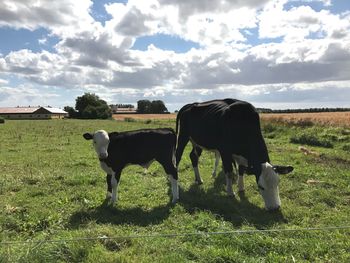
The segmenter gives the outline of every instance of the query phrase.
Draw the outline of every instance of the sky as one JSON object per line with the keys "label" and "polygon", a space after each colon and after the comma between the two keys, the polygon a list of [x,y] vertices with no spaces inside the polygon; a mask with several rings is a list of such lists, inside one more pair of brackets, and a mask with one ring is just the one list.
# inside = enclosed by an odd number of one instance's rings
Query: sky
{"label": "sky", "polygon": [[140,99],[163,100],[171,112],[187,103],[222,98],[234,98],[248,101],[259,107],[277,109],[323,107],[350,107],[350,0],[149,0],[145,1],[135,0],[114,1],[102,0],[62,0],[58,1],[44,0],[1,0],[0,11],[0,107],[50,105],[54,107],[75,106],[75,98],[87,92],[95,93],[109,104],[129,103],[134,104]]}

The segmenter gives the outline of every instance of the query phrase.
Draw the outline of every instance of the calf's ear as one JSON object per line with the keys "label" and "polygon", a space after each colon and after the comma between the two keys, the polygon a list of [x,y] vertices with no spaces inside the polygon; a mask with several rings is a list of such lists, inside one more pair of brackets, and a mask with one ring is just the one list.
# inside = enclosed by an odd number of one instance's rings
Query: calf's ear
{"label": "calf's ear", "polygon": [[291,166],[282,166],[274,165],[273,168],[276,173],[281,174],[287,174],[293,171],[295,169]]}
{"label": "calf's ear", "polygon": [[93,139],[93,135],[90,133],[87,133],[83,134],[83,137],[87,140],[92,140]]}

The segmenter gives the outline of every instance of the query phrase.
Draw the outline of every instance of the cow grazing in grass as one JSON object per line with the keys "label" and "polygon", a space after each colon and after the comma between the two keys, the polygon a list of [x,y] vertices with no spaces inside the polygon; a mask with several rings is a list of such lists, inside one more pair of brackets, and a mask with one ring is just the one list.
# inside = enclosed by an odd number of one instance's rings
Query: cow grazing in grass
{"label": "cow grazing in grass", "polygon": [[136,164],[146,168],[155,160],[161,164],[168,175],[171,183],[172,195],[172,202],[174,203],[179,199],[178,188],[178,181],[177,170],[175,166],[175,156],[176,136],[173,129],[145,129],[133,131],[108,133],[102,129],[93,133],[86,133],[82,136],[87,140],[93,140],[94,147],[100,162],[101,167],[107,174],[107,198],[110,194],[113,206],[116,203],[118,186],[123,168],[131,164]]}
{"label": "cow grazing in grass", "polygon": [[[181,159],[186,144],[191,141],[193,145],[193,149],[190,155],[191,160],[194,170],[197,183],[202,183],[198,168],[198,159],[203,149],[206,149],[217,152],[217,156],[221,156],[226,179],[226,188],[228,195],[233,196],[232,182],[238,180],[233,171],[233,163],[238,163],[240,191],[244,189],[243,182],[243,175],[244,171],[251,173],[255,175],[260,194],[263,198],[267,210],[274,210],[280,207],[279,189],[278,188],[279,178],[278,174],[285,174],[292,171],[294,167],[286,166],[271,166],[266,145],[261,132],[259,115],[255,108],[248,102],[232,99],[224,99],[205,102],[188,104],[181,108],[177,115],[176,124],[177,139],[176,160],[177,168]],[[215,162],[217,167],[218,161]]]}

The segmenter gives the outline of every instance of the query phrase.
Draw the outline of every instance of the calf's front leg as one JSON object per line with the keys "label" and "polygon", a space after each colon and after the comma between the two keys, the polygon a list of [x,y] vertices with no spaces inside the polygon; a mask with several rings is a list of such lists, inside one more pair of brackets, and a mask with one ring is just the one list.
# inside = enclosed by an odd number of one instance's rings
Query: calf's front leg
{"label": "calf's front leg", "polygon": [[112,175],[111,179],[112,193],[111,202],[112,206],[115,206],[116,203],[118,198],[118,189],[120,178],[120,173],[116,173],[116,172]]}
{"label": "calf's front leg", "polygon": [[112,174],[107,174],[106,179],[107,187],[106,198],[107,200],[111,199],[112,195],[112,185],[111,181],[112,177]]}

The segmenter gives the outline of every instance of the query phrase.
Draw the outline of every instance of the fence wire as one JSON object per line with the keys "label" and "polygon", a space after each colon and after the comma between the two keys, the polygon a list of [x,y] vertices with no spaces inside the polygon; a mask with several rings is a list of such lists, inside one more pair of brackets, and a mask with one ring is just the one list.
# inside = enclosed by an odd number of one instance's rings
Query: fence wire
{"label": "fence wire", "polygon": [[65,239],[53,239],[33,240],[11,241],[2,241],[0,244],[2,246],[6,245],[27,244],[35,245],[49,243],[58,243],[73,242],[86,241],[107,240],[130,239],[162,238],[188,237],[191,236],[206,236],[223,235],[246,234],[257,234],[272,233],[295,232],[303,232],[320,231],[324,231],[345,230],[350,229],[350,225],[348,226],[340,226],[318,227],[307,228],[275,229],[246,229],[229,231],[207,232],[200,232],[178,233],[161,233],[155,234],[133,235],[125,235],[109,237],[104,235],[105,236],[91,237],[85,237]]}

